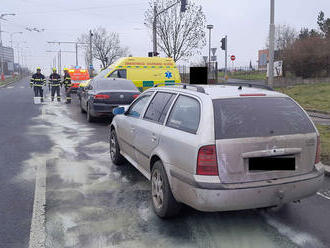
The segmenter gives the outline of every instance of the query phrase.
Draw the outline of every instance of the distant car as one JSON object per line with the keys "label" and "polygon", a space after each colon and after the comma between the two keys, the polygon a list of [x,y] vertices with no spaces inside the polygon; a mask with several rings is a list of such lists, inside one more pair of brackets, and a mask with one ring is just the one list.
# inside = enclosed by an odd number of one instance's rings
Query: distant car
{"label": "distant car", "polygon": [[118,106],[129,105],[133,100],[139,96],[140,92],[132,82],[128,80],[118,79],[100,79],[98,80],[92,80],[90,84],[81,92],[80,105],[82,112],[87,112],[87,119],[90,123],[93,120],[98,117],[112,117],[112,110]]}
{"label": "distant car", "polygon": [[114,164],[122,164],[125,158],[143,174],[147,179],[151,180],[151,197],[154,210],[158,216],[165,218],[178,214],[181,202],[201,211],[221,211],[268,207],[280,205],[307,197],[316,193],[322,185],[324,174],[320,161],[320,140],[318,131],[305,111],[292,99],[286,95],[273,91],[242,86],[233,86],[207,85],[203,86],[183,85],[184,86],[155,87],[146,91],[127,108],[114,108],[115,116],[110,126],[110,155]]}

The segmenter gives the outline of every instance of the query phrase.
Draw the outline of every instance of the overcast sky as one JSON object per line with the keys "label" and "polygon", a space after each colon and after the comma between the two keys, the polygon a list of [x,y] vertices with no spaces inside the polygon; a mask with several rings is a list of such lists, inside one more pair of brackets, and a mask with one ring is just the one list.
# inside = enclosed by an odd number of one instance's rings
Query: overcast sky
{"label": "overcast sky", "polygon": [[[55,51],[59,49],[59,45],[49,45],[46,41],[75,41],[78,36],[92,28],[103,26],[108,30],[119,33],[122,45],[128,47],[130,52],[134,56],[146,56],[152,47],[150,31],[144,25],[144,12],[148,5],[148,0],[92,0],[9,0],[1,0],[1,13],[15,13],[17,16],[9,16],[7,21],[2,21],[2,30],[9,32],[16,32],[23,31],[22,35],[18,34],[14,35],[14,49],[18,41],[23,51],[25,62],[32,70],[38,65],[48,72],[56,53],[45,52],[48,50]],[[256,65],[258,49],[264,49],[269,27],[269,0],[187,0],[196,2],[202,6],[207,18],[207,23],[215,25],[212,35],[212,47],[218,47],[218,61],[223,67],[224,53],[219,49],[221,36],[228,35],[229,54],[235,54],[237,59],[234,66],[248,66],[251,59],[253,65]],[[326,16],[330,16],[330,0],[275,0],[275,24],[287,24],[299,30],[303,27],[317,28],[316,19],[319,11],[323,10]],[[75,65],[75,57],[73,53],[64,53],[62,66]],[[5,45],[10,45],[10,34],[3,32],[2,37]],[[28,32],[25,27],[45,29],[45,32]],[[74,45],[61,45],[61,50],[74,51]],[[84,60],[81,52],[78,59],[84,67]],[[208,49],[206,46],[201,54],[208,55]],[[96,62],[94,66],[98,69],[100,63]]]}

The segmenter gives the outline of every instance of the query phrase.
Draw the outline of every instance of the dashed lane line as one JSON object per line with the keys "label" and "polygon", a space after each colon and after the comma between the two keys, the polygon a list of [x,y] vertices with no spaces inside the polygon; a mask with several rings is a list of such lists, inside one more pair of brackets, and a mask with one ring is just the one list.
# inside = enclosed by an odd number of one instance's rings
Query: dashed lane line
{"label": "dashed lane line", "polygon": [[328,200],[330,200],[330,197],[320,192],[317,192],[316,194]]}

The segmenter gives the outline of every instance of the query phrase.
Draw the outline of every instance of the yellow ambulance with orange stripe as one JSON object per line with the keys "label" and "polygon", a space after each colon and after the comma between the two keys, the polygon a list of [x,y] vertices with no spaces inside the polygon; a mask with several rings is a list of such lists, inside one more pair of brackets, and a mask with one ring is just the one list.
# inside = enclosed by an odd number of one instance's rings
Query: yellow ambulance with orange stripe
{"label": "yellow ambulance with orange stripe", "polygon": [[161,83],[170,84],[177,83],[181,83],[179,71],[173,59],[172,58],[150,57],[123,57],[99,73],[95,78],[122,78],[130,80],[135,84],[140,91],[143,91],[157,84]]}

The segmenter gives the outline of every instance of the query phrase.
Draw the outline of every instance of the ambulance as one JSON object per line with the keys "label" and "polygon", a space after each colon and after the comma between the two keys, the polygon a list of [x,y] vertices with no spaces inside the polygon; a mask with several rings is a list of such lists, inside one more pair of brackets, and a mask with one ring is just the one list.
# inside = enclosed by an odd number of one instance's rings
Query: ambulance
{"label": "ambulance", "polygon": [[93,80],[100,78],[122,78],[127,79],[132,81],[141,92],[157,84],[161,83],[170,84],[177,83],[181,83],[181,78],[177,66],[172,58],[150,57],[123,57],[99,73]]}

